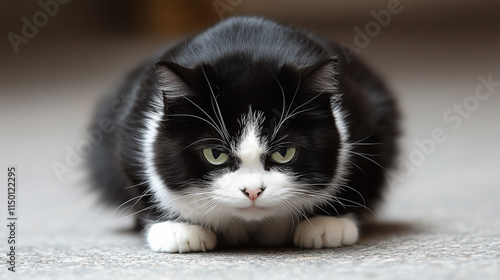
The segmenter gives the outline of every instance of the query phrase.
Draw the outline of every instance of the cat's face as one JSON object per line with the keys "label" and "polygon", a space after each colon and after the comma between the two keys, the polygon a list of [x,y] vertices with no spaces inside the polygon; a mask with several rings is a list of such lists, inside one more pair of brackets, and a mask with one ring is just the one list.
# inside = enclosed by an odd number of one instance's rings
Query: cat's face
{"label": "cat's face", "polygon": [[[236,218],[247,221],[256,221],[276,217],[299,218],[313,207],[325,203],[338,190],[339,164],[339,151],[342,145],[341,131],[337,128],[339,121],[332,108],[335,96],[332,63],[327,62],[305,69],[297,69],[287,66],[273,68],[265,68],[255,62],[253,67],[222,67],[204,65],[189,69],[172,64],[160,65],[158,69],[164,95],[164,118],[161,122],[155,142],[155,168],[164,185],[153,186],[158,203],[163,207],[191,221],[216,227]],[[327,74],[330,78],[328,83],[320,82]]]}

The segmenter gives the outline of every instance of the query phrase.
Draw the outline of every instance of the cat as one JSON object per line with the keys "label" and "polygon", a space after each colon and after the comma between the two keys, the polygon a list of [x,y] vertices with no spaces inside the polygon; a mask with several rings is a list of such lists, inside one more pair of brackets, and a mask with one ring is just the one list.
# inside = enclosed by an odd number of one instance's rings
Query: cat
{"label": "cat", "polygon": [[199,34],[168,47],[132,71],[118,88],[101,103],[94,122],[96,127],[105,122],[113,129],[106,133],[103,142],[94,148],[90,157],[91,175],[106,201],[129,209],[143,222],[145,237],[150,248],[157,252],[184,253],[242,246],[283,246],[294,245],[301,248],[329,248],[354,244],[359,239],[358,218],[370,213],[382,196],[386,172],[392,165],[397,152],[398,114],[396,102],[379,78],[354,57],[348,63],[339,47],[309,32],[257,17],[234,17],[221,22]]}

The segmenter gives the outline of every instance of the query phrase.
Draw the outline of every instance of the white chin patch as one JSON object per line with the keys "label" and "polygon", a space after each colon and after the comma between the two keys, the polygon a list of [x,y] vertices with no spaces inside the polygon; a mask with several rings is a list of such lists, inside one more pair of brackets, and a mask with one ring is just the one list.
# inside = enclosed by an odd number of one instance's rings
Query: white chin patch
{"label": "white chin patch", "polygon": [[[227,173],[215,179],[212,187],[214,198],[230,208],[229,215],[246,221],[260,221],[273,216],[277,214],[276,209],[285,192],[285,188],[291,184],[291,178],[283,173],[272,170],[265,170],[264,163],[262,159],[267,151],[267,143],[260,135],[260,125],[263,121],[261,113],[249,111],[241,120],[243,127],[241,135],[234,147],[234,154],[240,162],[239,166],[235,171]],[[254,196],[245,194],[245,190],[258,190],[259,196]]]}
{"label": "white chin patch", "polygon": [[[228,215],[247,221],[260,221],[272,217],[280,216],[280,206],[293,190],[292,178],[284,173],[273,170],[266,171],[261,165],[259,168],[242,167],[232,172],[227,173],[216,179],[211,187],[211,192],[212,198],[228,208]],[[244,193],[246,189],[248,192],[254,195]]]}
{"label": "white chin patch", "polygon": [[234,215],[239,218],[245,221],[262,221],[274,215],[274,210],[271,208],[267,208],[261,207],[253,206],[251,207],[235,209]]}

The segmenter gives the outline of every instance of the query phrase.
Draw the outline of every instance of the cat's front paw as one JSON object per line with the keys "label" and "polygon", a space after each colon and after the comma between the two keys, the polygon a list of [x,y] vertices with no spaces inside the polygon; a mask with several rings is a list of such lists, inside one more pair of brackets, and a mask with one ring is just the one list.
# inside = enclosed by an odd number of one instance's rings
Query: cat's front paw
{"label": "cat's front paw", "polygon": [[210,230],[198,225],[194,225],[182,222],[177,222],[168,221],[154,224],[149,228],[147,234],[147,240],[149,245],[152,250],[158,252],[181,253],[212,250],[215,248],[217,241],[216,235]]}
{"label": "cat's front paw", "polygon": [[342,245],[351,245],[357,242],[358,236],[358,230],[356,225],[350,218],[341,218],[326,216],[317,216],[301,222],[296,229],[293,242],[295,246],[302,248],[327,248],[338,247]]}

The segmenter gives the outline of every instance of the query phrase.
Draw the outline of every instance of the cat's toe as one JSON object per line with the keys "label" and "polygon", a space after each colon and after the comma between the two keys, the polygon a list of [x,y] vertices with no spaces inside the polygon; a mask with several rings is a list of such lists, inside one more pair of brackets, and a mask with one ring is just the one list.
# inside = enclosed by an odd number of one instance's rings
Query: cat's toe
{"label": "cat's toe", "polygon": [[302,248],[327,248],[338,247],[342,245],[351,245],[357,242],[358,236],[358,230],[356,225],[350,218],[340,218],[325,216],[317,216],[301,222],[295,232],[294,239],[293,241],[295,246]]}
{"label": "cat's toe", "polygon": [[180,253],[213,250],[215,248],[217,241],[216,235],[211,231],[199,225],[192,225],[187,223],[166,221],[168,222],[163,222],[154,224],[150,227],[147,233],[147,240],[149,245],[152,250],[157,252]]}

